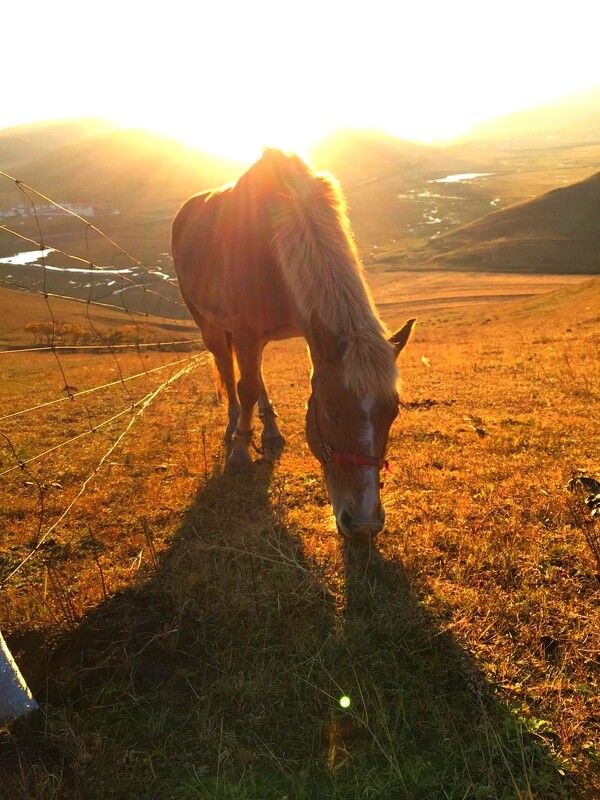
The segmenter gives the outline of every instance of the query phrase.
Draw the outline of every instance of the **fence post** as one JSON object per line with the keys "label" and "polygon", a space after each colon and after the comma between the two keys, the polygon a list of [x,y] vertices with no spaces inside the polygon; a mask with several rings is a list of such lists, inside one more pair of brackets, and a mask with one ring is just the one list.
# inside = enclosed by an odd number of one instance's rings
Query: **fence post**
{"label": "fence post", "polygon": [[39,707],[27,686],[11,654],[1,633],[0,634],[0,724],[6,724],[19,717]]}

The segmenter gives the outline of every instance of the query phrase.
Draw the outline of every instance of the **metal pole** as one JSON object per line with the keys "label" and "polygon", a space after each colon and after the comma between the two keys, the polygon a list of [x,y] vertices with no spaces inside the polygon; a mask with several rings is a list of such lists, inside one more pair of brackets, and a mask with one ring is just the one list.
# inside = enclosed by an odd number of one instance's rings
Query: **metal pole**
{"label": "metal pole", "polygon": [[0,724],[7,724],[18,717],[38,708],[38,705],[27,686],[0,632]]}

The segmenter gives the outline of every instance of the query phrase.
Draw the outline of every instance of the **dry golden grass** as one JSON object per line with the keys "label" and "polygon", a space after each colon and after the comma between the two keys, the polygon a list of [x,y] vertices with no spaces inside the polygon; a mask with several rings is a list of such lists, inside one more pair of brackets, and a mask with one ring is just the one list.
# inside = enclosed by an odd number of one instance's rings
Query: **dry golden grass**
{"label": "dry golden grass", "polygon": [[[171,341],[188,339],[197,337],[197,330],[190,320],[176,320],[152,315],[148,319],[141,313],[128,309],[94,303],[89,306],[84,302],[57,297],[49,297],[49,306],[42,294],[4,288],[0,285],[0,308],[1,330],[0,349],[22,346],[34,346],[34,341],[24,326],[29,322],[44,322],[51,323],[53,317],[56,324],[66,321],[73,325],[81,326],[89,330],[95,343],[98,339],[97,332],[118,329],[128,326],[139,329],[139,342],[148,341],[147,333],[149,329],[154,333],[150,341]],[[173,313],[174,305],[164,300],[162,313]],[[122,302],[118,299],[114,301],[117,306]]]}
{"label": "dry golden grass", "polygon": [[[319,470],[304,441],[303,417],[308,388],[308,363],[303,342],[273,344],[267,352],[266,373],[289,445],[275,465],[259,458],[249,480],[223,475],[223,409],[215,405],[210,370],[203,365],[161,392],[110,456],[66,518],[29,562],[3,586],[0,625],[40,700],[48,699],[39,715],[3,731],[3,785],[11,798],[490,798],[595,798],[600,791],[599,748],[600,569],[582,536],[583,511],[564,485],[577,472],[598,476],[598,282],[552,294],[462,309],[450,301],[424,315],[402,358],[403,406],[390,441],[391,474],[384,479],[388,527],[370,553],[344,547],[333,525]],[[66,506],[112,441],[97,434],[28,467],[35,479],[14,472],[2,503],[7,522],[2,543],[5,576]],[[87,412],[73,400],[7,429],[22,458],[89,427]],[[30,357],[10,373],[9,409],[28,391],[31,404],[56,392],[60,377],[49,353]],[[116,366],[108,357],[71,355],[61,360],[77,385],[110,379]],[[121,388],[93,408],[107,416],[131,402]],[[134,382],[137,399],[159,383],[161,372]],[[186,355],[156,353],[145,360],[150,366]],[[119,356],[124,371],[139,372],[139,358]],[[39,484],[44,487],[45,520],[38,534]],[[114,439],[124,427],[126,416],[108,430]],[[346,712],[337,703],[343,693],[353,701]],[[15,462],[5,449],[1,469]]]}

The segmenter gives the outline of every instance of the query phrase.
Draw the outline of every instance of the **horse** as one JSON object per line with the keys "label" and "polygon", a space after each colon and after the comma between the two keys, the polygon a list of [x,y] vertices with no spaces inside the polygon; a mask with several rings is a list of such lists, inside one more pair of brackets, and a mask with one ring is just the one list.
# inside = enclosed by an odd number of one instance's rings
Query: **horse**
{"label": "horse", "polygon": [[[262,354],[267,342],[294,337],[305,337],[312,363],[311,388],[306,417],[306,437],[310,449],[323,468],[325,481],[339,533],[350,539],[368,539],[384,529],[385,513],[380,500],[380,471],[388,466],[385,456],[389,432],[399,408],[397,357],[409,339],[415,320],[411,319],[388,339],[367,286],[351,229],[341,188],[331,175],[315,172],[299,156],[268,147],[260,158],[235,183],[195,195],[185,202],[172,221],[172,254],[182,297],[201,332],[206,348],[212,353],[221,388],[228,401],[228,423],[225,435],[229,448],[228,469],[245,470],[253,463],[249,450],[253,434],[253,414],[257,402],[264,450],[280,456],[285,443],[276,421],[277,415],[262,378]],[[235,361],[239,371],[237,386]]]}

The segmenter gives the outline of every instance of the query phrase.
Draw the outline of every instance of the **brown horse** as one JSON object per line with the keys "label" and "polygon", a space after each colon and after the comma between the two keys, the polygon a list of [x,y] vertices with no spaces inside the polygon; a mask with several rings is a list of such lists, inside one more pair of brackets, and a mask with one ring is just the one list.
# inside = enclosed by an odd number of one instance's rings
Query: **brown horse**
{"label": "brown horse", "polygon": [[[385,514],[380,501],[380,470],[388,464],[384,459],[390,427],[398,412],[396,357],[407,342],[415,320],[411,320],[388,340],[367,288],[345,210],[342,192],[331,177],[313,172],[299,157],[268,148],[257,162],[233,185],[195,195],[184,204],[173,222],[172,251],[182,295],[214,359],[228,402],[229,422],[225,437],[231,445],[229,465],[234,468],[249,466],[253,411],[258,401],[263,448],[279,453],[284,444],[261,373],[262,353],[267,342],[302,335],[308,342],[313,369],[306,421],[307,444],[321,464],[339,531],[350,538],[376,534],[384,528]],[[235,384],[234,357],[241,377]]]}

